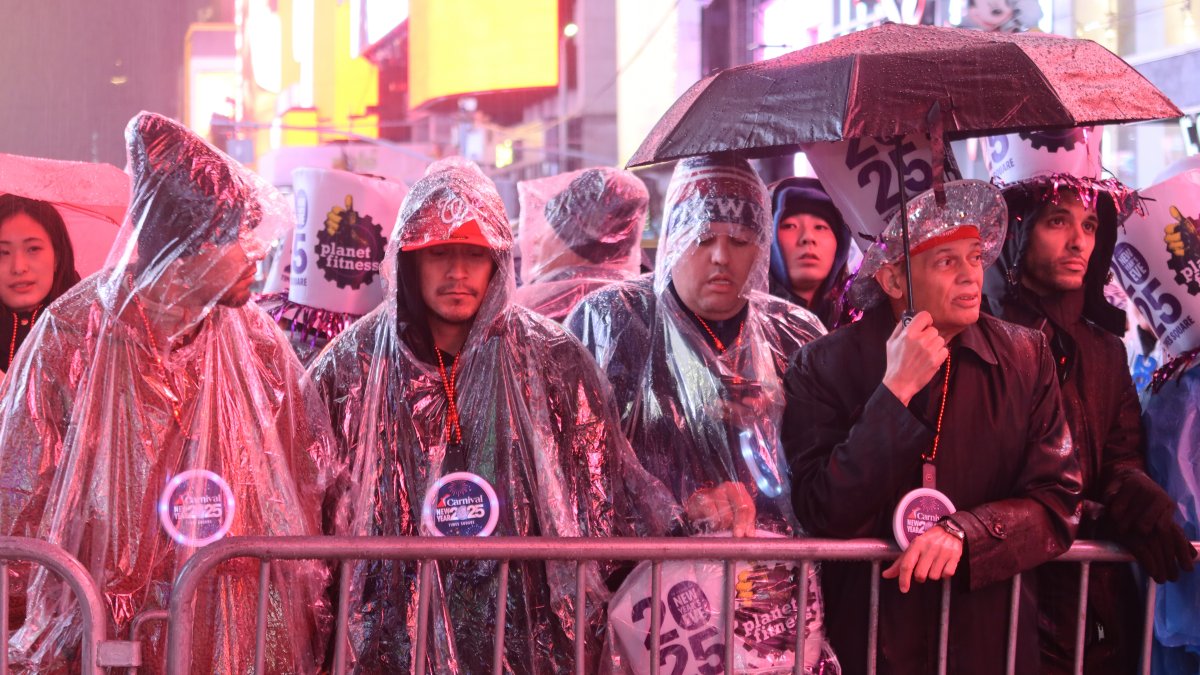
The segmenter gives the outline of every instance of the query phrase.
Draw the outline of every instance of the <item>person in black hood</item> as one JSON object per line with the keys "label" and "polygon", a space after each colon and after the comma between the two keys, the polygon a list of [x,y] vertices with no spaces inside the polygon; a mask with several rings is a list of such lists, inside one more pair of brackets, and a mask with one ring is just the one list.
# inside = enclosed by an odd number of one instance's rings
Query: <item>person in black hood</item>
{"label": "person in black hood", "polygon": [[[1138,401],[1119,336],[1125,333],[1125,314],[1107,302],[1103,293],[1121,221],[1138,204],[1135,194],[1115,180],[1098,181],[1060,174],[1017,182],[1003,190],[1011,219],[999,262],[986,273],[984,288],[988,307],[995,316],[1045,332],[1053,352],[1062,390],[1064,408],[1082,470],[1085,503],[1078,536],[1084,539],[1113,539],[1131,551],[1145,571],[1159,583],[1176,579],[1181,569],[1191,569],[1194,553],[1172,516],[1177,505],[1145,472],[1145,445]],[[1084,672],[1132,672],[1135,668],[1141,633],[1138,593],[1131,570],[1125,564],[1095,565],[1091,567]],[[1050,565],[1038,569],[1041,592],[1039,627],[1044,672],[1071,672],[1074,652],[1079,570],[1076,566]]]}
{"label": "person in black hood", "polygon": [[852,309],[843,298],[850,274],[848,261],[852,240],[850,228],[817,178],[792,177],[776,182],[771,189],[773,228],[769,274],[769,294],[809,309],[831,330],[854,320]]}

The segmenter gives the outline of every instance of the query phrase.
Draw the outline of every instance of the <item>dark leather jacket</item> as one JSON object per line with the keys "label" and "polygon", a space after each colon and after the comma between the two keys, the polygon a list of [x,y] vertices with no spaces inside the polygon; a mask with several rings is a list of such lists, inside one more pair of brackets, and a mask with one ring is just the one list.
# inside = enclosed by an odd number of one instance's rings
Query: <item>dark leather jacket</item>
{"label": "dark leather jacket", "polygon": [[[1048,344],[1039,333],[983,315],[951,342],[953,368],[937,462],[938,486],[959,509],[952,519],[967,532],[964,556],[953,584],[949,654],[949,672],[1003,672],[1010,585],[997,583],[1054,558],[1071,546],[1079,520],[1081,477],[1063,415],[1059,388]],[[804,347],[786,378],[787,403],[781,436],[791,465],[795,513],[808,534],[823,537],[891,537],[892,513],[902,494],[920,485],[921,455],[931,447],[942,379],[937,377],[905,407],[881,382],[886,368],[885,343],[896,322],[889,307],[877,306],[858,321]],[[879,662],[882,672],[927,673],[935,669],[940,587],[925,583],[902,595],[894,582],[884,580],[881,588]],[[847,672],[865,672],[868,567],[864,564],[826,564],[827,630]],[[1024,576],[1019,632],[1017,672],[1036,672],[1038,659],[1034,620],[1036,597],[1029,575]]]}

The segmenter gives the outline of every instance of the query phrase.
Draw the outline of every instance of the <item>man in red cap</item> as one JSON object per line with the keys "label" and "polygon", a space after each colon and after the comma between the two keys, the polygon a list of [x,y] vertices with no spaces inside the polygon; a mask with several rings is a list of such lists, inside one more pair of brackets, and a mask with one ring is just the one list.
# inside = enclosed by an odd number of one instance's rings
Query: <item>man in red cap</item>
{"label": "man in red cap", "polygon": [[[1070,546],[1078,521],[1080,481],[1048,347],[1040,334],[980,314],[983,269],[995,259],[1004,234],[1006,210],[998,189],[979,181],[961,181],[945,185],[946,205],[939,207],[931,191],[910,202],[911,253],[902,248],[898,218],[868,251],[851,291],[853,301],[865,310],[862,320],[805,346],[786,377],[787,407],[781,434],[793,475],[792,501],[800,523],[810,535],[842,538],[895,536],[907,550],[882,575],[899,583],[882,586],[878,661],[884,673],[929,673],[936,668],[941,586],[924,581],[952,580],[949,631],[949,672],[1004,672],[1010,586],[1000,582],[1057,556]],[[825,597],[838,599],[828,606],[826,628],[847,672],[865,672],[869,575],[866,563],[825,565]],[[1016,672],[1037,672],[1038,655],[1032,589],[1027,586],[1018,623]],[[907,303],[906,274],[911,274],[915,316],[908,325],[899,320]]]}
{"label": "man in red cap", "polygon": [[[552,321],[512,303],[514,280],[511,233],[499,193],[476,166],[459,161],[437,164],[407,194],[382,268],[386,287],[385,303],[337,337],[310,369],[330,412],[347,468],[331,498],[337,506],[326,529],[335,534],[395,536],[512,536],[585,537],[662,532],[675,508],[661,488],[641,472],[621,434],[608,386],[583,348]],[[573,632],[584,629],[590,649],[587,671],[595,670],[601,642],[607,565],[584,565],[590,624],[574,627],[575,574],[560,574],[553,563],[513,561],[509,574],[504,660],[515,673],[556,673],[574,670]],[[426,669],[440,673],[489,672],[501,574],[493,561],[453,561],[438,564],[431,602],[433,625]],[[380,561],[353,567],[349,655],[362,672],[409,672],[415,665],[417,566],[403,561]],[[631,516],[635,500],[645,513]]]}

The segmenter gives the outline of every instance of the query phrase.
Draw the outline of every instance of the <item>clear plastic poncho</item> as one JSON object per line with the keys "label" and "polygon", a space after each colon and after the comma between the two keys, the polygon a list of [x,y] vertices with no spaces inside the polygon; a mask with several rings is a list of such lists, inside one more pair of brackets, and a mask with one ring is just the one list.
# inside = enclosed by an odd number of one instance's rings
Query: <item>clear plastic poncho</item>
{"label": "clear plastic poncho", "polygon": [[[1159,483],[1179,507],[1175,518],[1190,541],[1200,540],[1200,365],[1194,365],[1144,393],[1141,400],[1146,431],[1146,453],[1147,473]],[[1200,570],[1182,574],[1178,581],[1159,586],[1156,600],[1155,633],[1157,644],[1189,653],[1187,658],[1177,653],[1162,655],[1171,662],[1184,661],[1200,656]]]}
{"label": "clear plastic poncho", "polygon": [[640,244],[646,220],[649,196],[643,181],[630,172],[603,166],[518,183],[520,206],[521,277],[525,284],[516,291],[515,302],[561,323],[583,296],[609,283],[636,278],[640,268]]}
{"label": "clear plastic poncho", "polygon": [[[643,467],[669,487],[674,498],[683,503],[697,491],[727,482],[741,482],[755,501],[758,528],[762,535],[800,535],[800,528],[792,511],[787,467],[779,441],[778,427],[784,405],[782,375],[800,347],[826,332],[813,313],[766,293],[772,231],[765,186],[746,162],[699,157],[679,161],[669,186],[664,209],[664,232],[653,277],[610,285],[584,298],[564,323],[596,358],[614,386],[624,429]],[[749,242],[755,249],[755,257],[741,292],[746,301],[736,339],[725,340],[722,352],[672,287],[672,274],[680,260],[695,253],[703,240],[723,233]],[[735,627],[739,639],[737,672],[760,672],[757,666],[788,651],[786,632],[774,647],[748,639],[747,626],[771,623],[760,610],[739,607]],[[755,594],[780,617],[795,616],[793,570],[778,572],[757,569],[749,578],[739,571],[739,581],[754,582]],[[700,593],[699,579],[709,573],[720,574],[720,565],[704,567],[683,565],[664,573],[663,592],[673,604],[677,587],[681,598]],[[628,587],[620,590],[612,620],[642,622],[648,601],[636,602],[649,589]],[[703,641],[715,635],[719,626],[693,621],[683,639]],[[807,628],[816,629],[821,615],[819,596],[812,593]],[[623,650],[635,670],[645,655]],[[759,661],[745,661],[760,648],[772,656]],[[723,602],[716,596],[707,600],[715,609]],[[688,668],[702,667],[706,661],[699,659]],[[815,633],[809,646],[822,642]]]}
{"label": "clear plastic poncho", "polygon": [[[413,185],[403,204],[384,263],[385,302],[334,340],[310,370],[329,408],[349,470],[338,482],[337,509],[327,529],[338,534],[419,536],[426,533],[422,506],[429,489],[446,473],[465,471],[487,480],[498,497],[496,536],[597,537],[665,531],[677,509],[660,486],[640,470],[621,434],[607,383],[580,345],[553,322],[513,303],[512,235],[496,187],[473,165],[444,161]],[[415,266],[402,249],[455,238],[476,226],[490,246],[495,269],[466,341],[455,357],[457,408],[461,416],[462,448],[448,448],[448,400],[429,331]],[[513,561],[510,571],[505,632],[505,673],[559,673],[573,670],[575,564]],[[350,650],[356,672],[410,672],[417,626],[417,565],[400,560],[356,564],[350,582]],[[438,564],[432,595],[429,666],[436,673],[489,672],[499,579],[497,562],[458,561]],[[607,565],[587,565],[589,672],[593,672],[601,641]]]}
{"label": "clear plastic poncho", "polygon": [[[128,639],[130,622],[142,611],[166,608],[173,579],[194,548],[176,542],[160,525],[159,508],[178,515],[180,533],[212,516],[158,505],[167,482],[185,470],[209,470],[226,481],[235,503],[223,502],[218,521],[229,524],[228,535],[318,535],[318,514],[335,447],[325,411],[286,339],[270,318],[248,300],[255,255],[291,213],[276,191],[178,124],[156,114],[140,113],[125,129],[133,188],[130,211],[104,269],[83,280],[44,312],[0,391],[0,517],[4,534],[35,537],[62,547],[89,568],[107,603],[109,638]],[[193,664],[195,673],[245,673],[253,669],[258,563],[236,560],[220,567],[197,594]],[[328,628],[324,568],[313,563],[274,564],[267,620],[267,672],[314,673],[324,655],[320,635]],[[28,592],[23,625],[9,641],[17,667],[42,674],[78,668],[79,608],[59,600],[71,594],[53,574],[16,569],[18,590]],[[143,672],[162,671],[163,630],[143,633]]]}

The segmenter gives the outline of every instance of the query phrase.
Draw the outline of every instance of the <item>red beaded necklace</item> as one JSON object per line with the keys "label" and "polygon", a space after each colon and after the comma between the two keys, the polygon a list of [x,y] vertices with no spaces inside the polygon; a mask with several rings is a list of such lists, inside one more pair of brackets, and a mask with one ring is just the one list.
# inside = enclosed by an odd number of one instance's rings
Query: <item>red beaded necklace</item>
{"label": "red beaded necklace", "polygon": [[[716,336],[714,332],[703,318],[693,312],[693,315],[712,340],[715,348],[720,353],[724,353],[728,347]],[[744,328],[745,318],[739,324],[738,332],[735,340],[734,345],[740,345],[742,341],[742,333]]]}
{"label": "red beaded necklace", "polygon": [[448,401],[447,443],[462,443],[462,434],[459,415],[456,400],[456,386],[457,372],[461,359],[456,357],[448,376],[441,350],[435,347],[442,382]]}
{"label": "red beaded necklace", "polygon": [[949,353],[945,363],[946,373],[943,385],[942,398],[939,409],[936,425],[935,436],[930,453],[922,455],[922,459],[928,462],[933,462],[937,454],[945,409],[948,397],[948,389],[950,377],[951,359]]}
{"label": "red beaded necklace", "polygon": [[43,305],[39,304],[34,309],[30,319],[21,319],[16,312],[12,312],[13,320],[13,326],[10,347],[8,366],[11,369],[17,344],[18,326],[30,325],[36,322],[37,316]]}
{"label": "red beaded necklace", "polygon": [[174,391],[170,384],[168,372],[162,360],[156,339],[147,318],[144,306],[134,290],[132,274],[128,274],[127,281],[131,295],[143,323],[149,340],[154,361],[157,366],[164,385],[171,397],[172,414],[180,428],[183,429],[179,397]]}

